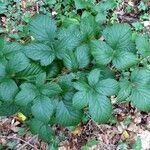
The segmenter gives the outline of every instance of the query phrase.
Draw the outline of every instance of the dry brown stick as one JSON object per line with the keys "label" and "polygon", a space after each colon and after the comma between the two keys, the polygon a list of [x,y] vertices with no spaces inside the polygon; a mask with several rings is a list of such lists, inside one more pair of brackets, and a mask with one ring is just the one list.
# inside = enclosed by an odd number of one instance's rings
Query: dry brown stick
{"label": "dry brown stick", "polygon": [[[39,150],[36,148],[34,148],[36,147],[28,142],[34,138],[32,138],[28,141],[26,141],[20,138],[11,136],[1,136],[0,134],[0,138],[13,139],[21,141],[25,143],[25,146],[28,145],[35,149],[35,150]],[[16,150],[22,150],[20,148]],[[35,136],[34,137],[35,139]]]}
{"label": "dry brown stick", "polygon": [[39,5],[37,1],[36,3],[36,11],[38,15],[39,13]]}
{"label": "dry brown stick", "polygon": [[[22,150],[26,145],[30,145],[31,147],[30,143],[33,139],[37,138],[37,135],[34,136],[21,146],[16,150]],[[36,148],[32,145],[35,150],[39,150]]]}

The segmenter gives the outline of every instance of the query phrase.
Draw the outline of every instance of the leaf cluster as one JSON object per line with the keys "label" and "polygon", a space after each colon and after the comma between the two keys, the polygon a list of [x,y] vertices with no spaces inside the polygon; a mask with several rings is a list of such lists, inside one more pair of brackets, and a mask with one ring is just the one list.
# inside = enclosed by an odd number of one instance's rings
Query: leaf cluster
{"label": "leaf cluster", "polygon": [[115,24],[111,26],[102,27],[95,19],[92,15],[84,16],[81,19],[78,24],[72,24],[67,27],[58,27],[54,19],[50,18],[46,15],[38,15],[33,17],[29,24],[29,30],[33,40],[28,43],[22,44],[14,42],[8,42],[1,38],[0,41],[0,116],[8,116],[20,112],[26,115],[28,119],[27,123],[33,133],[38,134],[43,139],[48,142],[51,142],[55,133],[52,127],[57,124],[63,126],[73,126],[79,124],[85,116],[88,116],[98,123],[107,123],[112,116],[113,108],[111,101],[112,96],[116,98],[117,102],[129,101],[139,109],[146,112],[150,111],[150,74],[149,63],[150,45],[147,36],[138,35],[136,38],[133,38],[133,33],[130,26],[127,24]]}

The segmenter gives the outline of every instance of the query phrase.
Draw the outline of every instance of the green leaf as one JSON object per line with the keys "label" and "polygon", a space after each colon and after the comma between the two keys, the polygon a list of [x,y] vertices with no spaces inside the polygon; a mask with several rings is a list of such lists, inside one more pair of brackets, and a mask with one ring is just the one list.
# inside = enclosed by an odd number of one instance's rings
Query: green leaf
{"label": "green leaf", "polygon": [[23,53],[19,52],[20,53],[16,53],[12,55],[8,62],[7,67],[8,72],[12,73],[16,73],[21,71],[25,69],[29,64],[29,60]]}
{"label": "green leaf", "polygon": [[87,146],[83,146],[82,145],[81,150],[89,150],[89,147]]}
{"label": "green leaf", "polygon": [[114,8],[116,4],[115,0],[107,1],[103,0],[97,5],[95,5],[95,10],[98,12],[105,12],[109,10]]}
{"label": "green leaf", "polygon": [[37,95],[38,93],[35,86],[33,84],[29,83],[24,83],[20,86],[21,90],[16,96],[15,99],[15,103],[21,106],[27,106],[28,104],[28,103],[32,102]]}
{"label": "green leaf", "polygon": [[100,69],[102,75],[102,79],[105,79],[110,78],[115,79],[115,75],[113,71],[112,69],[111,71],[111,68],[104,66],[99,65],[96,67],[100,67],[97,69]]}
{"label": "green leaf", "polygon": [[72,82],[75,78],[76,77],[74,73],[69,73],[71,74],[66,74],[59,77],[59,82],[58,82],[61,87],[64,91],[69,91],[73,89],[73,82]]}
{"label": "green leaf", "polygon": [[137,59],[135,55],[133,53],[125,51],[118,51],[118,49],[114,50],[106,43],[102,41],[93,41],[91,45],[92,49],[92,54],[94,57],[96,61],[96,63],[100,64],[101,65],[105,65],[111,62],[111,59],[113,63],[117,69],[125,69],[130,67],[136,64],[137,63]]}
{"label": "green leaf", "polygon": [[95,20],[95,19],[92,15],[88,15],[90,16],[87,16],[81,19],[80,30],[84,40],[87,41],[92,39],[96,36],[99,35],[100,30],[100,26],[99,25]]}
{"label": "green leaf", "polygon": [[98,12],[98,15],[97,13],[95,20],[96,18],[96,22],[98,22],[102,24],[102,23],[106,22],[107,17],[106,19],[107,15],[107,13],[103,12]]}
{"label": "green leaf", "polygon": [[83,112],[77,109],[76,109],[72,106],[72,102],[70,100],[66,101],[68,100],[62,100],[64,101],[60,101],[57,107],[56,112],[56,122],[61,125],[66,126],[70,126],[77,125],[80,121],[82,117]]}
{"label": "green leaf", "polygon": [[41,91],[42,94],[48,96],[53,96],[57,95],[62,92],[62,90],[58,84],[54,83],[48,83],[44,85],[43,84]]}
{"label": "green leaf", "polygon": [[35,119],[33,119],[28,122],[30,128],[32,132],[32,133],[37,134],[38,134],[40,138],[44,140],[46,142],[50,143],[52,138],[54,134],[53,130],[46,124],[45,124],[39,120]]}
{"label": "green leaf", "polygon": [[94,138],[89,140],[88,141],[86,145],[89,147],[91,147],[98,144],[99,142],[95,139]]}
{"label": "green leaf", "polygon": [[91,71],[88,76],[88,81],[91,86],[93,86],[97,84],[102,77],[102,75],[100,69],[95,69]]}
{"label": "green leaf", "polygon": [[66,28],[72,25],[79,25],[79,21],[78,18],[72,18],[73,17],[75,16],[71,16],[71,18],[65,18],[62,19],[62,27]]}
{"label": "green leaf", "polygon": [[89,47],[86,45],[82,45],[78,47],[75,52],[75,56],[76,56],[79,68],[83,68],[88,66],[90,62],[90,54]]}
{"label": "green leaf", "polygon": [[64,54],[63,59],[64,64],[67,68],[67,69],[71,70],[75,70],[79,67],[78,66],[77,58],[76,58],[74,53],[72,53],[74,52],[70,50],[66,50]]}
{"label": "green leaf", "polygon": [[17,142],[15,141],[13,142],[9,142],[7,143],[7,147],[10,149],[15,149],[16,145],[17,147]]}
{"label": "green leaf", "polygon": [[77,48],[74,53],[72,50],[66,50],[63,57],[64,65],[70,70],[76,70],[78,68],[82,68],[87,67],[90,62],[90,58],[89,47],[86,45],[82,45],[78,47]]}
{"label": "green leaf", "polygon": [[129,100],[131,100],[131,101],[138,109],[142,111],[149,112],[150,110],[150,88],[146,86],[137,86],[139,87],[135,87],[132,89],[131,96],[130,95]]}
{"label": "green leaf", "polygon": [[136,42],[136,47],[141,55],[145,57],[149,56],[150,54],[150,44],[147,36],[143,36],[141,35],[137,37]]}
{"label": "green leaf", "polygon": [[3,102],[5,103],[0,104],[0,116],[9,116],[14,114],[18,112],[19,111],[19,107],[13,103],[9,103]]}
{"label": "green leaf", "polygon": [[83,0],[74,0],[76,9],[82,9],[87,7],[87,2]]}
{"label": "green leaf", "polygon": [[88,91],[90,87],[86,82],[80,81],[82,82],[76,82],[73,84],[74,88],[80,91]]}
{"label": "green leaf", "polygon": [[120,86],[119,91],[117,95],[117,101],[120,102],[124,101],[128,98],[131,93],[132,87],[131,82],[130,82],[126,79],[122,79],[119,84],[119,88]]}
{"label": "green leaf", "polygon": [[32,43],[27,45],[24,47],[25,55],[26,53],[27,57],[31,58],[31,59],[36,61],[40,61],[40,62],[42,66],[46,66],[52,63],[52,62],[55,58],[54,51],[48,46],[44,44],[38,43]]}
{"label": "green leaf", "polygon": [[7,12],[7,7],[6,3],[4,3],[0,2],[0,14],[3,14]]}
{"label": "green leaf", "polygon": [[142,148],[142,142],[140,138],[141,137],[137,137],[135,142],[133,146],[133,149],[136,150],[141,150]]}
{"label": "green leaf", "polygon": [[56,0],[47,0],[47,4],[50,5],[56,4]]}
{"label": "green leaf", "polygon": [[95,5],[94,9],[95,9],[97,13],[96,17],[96,21],[100,23],[101,24],[105,22],[107,18],[106,19],[108,11],[108,10],[112,10],[115,6],[116,4],[114,3],[117,3],[113,0],[109,1],[103,1],[105,0],[102,1],[96,5]]}
{"label": "green leaf", "polygon": [[12,101],[14,97],[18,91],[18,86],[17,85],[13,80],[9,79],[4,79],[6,80],[2,80],[4,81],[0,83],[0,99],[4,101]]}
{"label": "green leaf", "polygon": [[0,64],[0,78],[5,76],[6,74],[6,70],[5,66],[1,63]]}
{"label": "green leaf", "polygon": [[123,52],[117,52],[112,61],[114,65],[117,69],[125,69],[131,67],[137,63],[138,61],[136,57],[133,53],[129,52],[121,51]]}
{"label": "green leaf", "polygon": [[18,43],[15,42],[11,43],[13,42],[8,42],[6,43],[5,43],[3,48],[2,51],[5,57],[8,58],[12,56],[13,58],[13,56],[16,52],[20,52],[22,48],[22,45]]}
{"label": "green leaf", "polygon": [[110,96],[116,94],[118,91],[118,82],[116,80],[112,79],[106,79],[99,81],[100,82],[96,85],[95,89],[96,87],[96,91],[103,95]]}
{"label": "green leaf", "polygon": [[88,103],[91,99],[92,101],[92,98],[90,92],[82,91],[78,91],[80,92],[75,93],[72,100],[73,102],[73,106],[79,109],[81,109],[88,105]]}
{"label": "green leaf", "polygon": [[146,69],[135,69],[131,74],[131,82],[136,85],[142,86],[143,85],[149,84],[150,80],[150,71]]}
{"label": "green leaf", "polygon": [[103,35],[105,39],[107,44],[114,50],[119,51],[131,51],[133,47],[133,45],[131,41],[131,32],[132,34],[130,26],[127,24],[114,24],[114,25],[110,27],[105,27],[107,28],[103,31]]}
{"label": "green leaf", "polygon": [[48,123],[50,120],[52,116],[54,108],[53,109],[53,105],[51,99],[47,98],[49,97],[43,96],[38,96],[34,101],[34,105],[32,107],[32,113],[35,118],[43,122]]}
{"label": "green leaf", "polygon": [[92,54],[96,61],[96,63],[103,65],[105,65],[111,62],[113,54],[113,50],[109,45],[102,41],[94,40],[96,41],[93,41],[91,45],[92,49]]}
{"label": "green leaf", "polygon": [[60,61],[58,62],[53,62],[47,69],[47,77],[50,78],[58,76],[56,75],[59,74],[62,68],[63,67],[61,62]]}
{"label": "green leaf", "polygon": [[0,37],[0,48],[2,49],[4,46],[6,42],[4,38],[5,37]]}
{"label": "green leaf", "polygon": [[36,85],[38,86],[42,86],[46,81],[46,73],[44,72],[45,73],[40,73],[36,78]]}
{"label": "green leaf", "polygon": [[58,40],[59,41],[55,42],[55,47],[54,45],[56,52],[56,54],[58,58],[62,59],[65,53],[66,48],[68,50],[73,50],[81,44],[82,40],[80,31],[78,25],[71,25],[73,26],[69,26],[66,30],[65,28],[60,29],[57,36]]}
{"label": "green leaf", "polygon": [[55,35],[56,29],[55,21],[48,17],[49,16],[43,15],[37,15],[34,17],[33,18],[30,23],[29,28],[31,34],[36,40],[41,41],[46,41],[50,42],[54,39]]}
{"label": "green leaf", "polygon": [[18,43],[14,42],[7,42],[3,39],[1,42],[1,46],[0,57],[0,62],[4,64],[7,64],[7,60],[12,59],[12,56],[13,58],[15,54],[16,56],[16,53],[21,53],[21,51],[22,45]]}
{"label": "green leaf", "polygon": [[43,68],[38,64],[33,62],[31,63],[27,66],[25,70],[22,71],[17,73],[16,76],[17,78],[27,80],[32,79],[30,80],[35,80],[36,76],[41,73],[44,72]]}
{"label": "green leaf", "polygon": [[104,96],[97,94],[93,94],[93,98],[90,102],[89,100],[89,112],[91,116],[96,122],[100,123],[104,123],[108,122],[109,118],[110,119],[112,112],[112,106],[110,100],[105,96]]}

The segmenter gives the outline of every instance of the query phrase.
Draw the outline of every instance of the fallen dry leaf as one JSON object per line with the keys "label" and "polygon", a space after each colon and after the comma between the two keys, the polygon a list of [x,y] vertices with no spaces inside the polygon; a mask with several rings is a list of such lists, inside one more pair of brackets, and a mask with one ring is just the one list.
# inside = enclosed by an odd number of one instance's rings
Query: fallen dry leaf
{"label": "fallen dry leaf", "polygon": [[21,122],[23,122],[27,119],[25,115],[20,112],[19,112],[16,117],[17,120]]}
{"label": "fallen dry leaf", "polygon": [[150,26],[150,21],[144,21],[143,23],[145,27]]}
{"label": "fallen dry leaf", "polygon": [[128,138],[130,137],[128,132],[126,130],[124,131],[123,132],[121,136],[121,139],[124,140],[130,139]]}
{"label": "fallen dry leaf", "polygon": [[77,126],[74,131],[71,132],[75,135],[79,135],[77,136],[81,135],[82,131],[82,130],[81,126]]}
{"label": "fallen dry leaf", "polygon": [[142,144],[142,150],[148,150],[150,147],[150,132],[147,130],[146,130],[141,133],[137,135],[140,137]]}

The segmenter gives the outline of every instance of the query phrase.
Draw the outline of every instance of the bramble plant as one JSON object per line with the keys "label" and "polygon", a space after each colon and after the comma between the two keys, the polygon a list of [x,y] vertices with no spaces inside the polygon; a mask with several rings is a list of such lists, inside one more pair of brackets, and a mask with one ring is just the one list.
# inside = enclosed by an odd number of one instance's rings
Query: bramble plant
{"label": "bramble plant", "polygon": [[8,42],[1,38],[0,41],[0,116],[8,116],[21,111],[27,118],[26,124],[28,125],[33,133],[38,134],[40,138],[49,143],[54,141],[55,133],[53,126],[57,124],[65,127],[70,126],[74,126],[82,122],[85,116],[88,116],[98,123],[107,123],[112,116],[113,108],[111,101],[111,96],[115,96],[118,103],[129,101],[140,110],[147,112],[150,111],[150,68],[149,64],[150,44],[147,36],[139,35],[136,37],[133,36],[134,33],[128,24],[116,24],[104,27],[98,23],[92,15],[84,16],[75,24],[71,24],[67,27],[58,27],[53,19],[45,15],[38,15],[33,17],[29,24],[30,37],[32,35],[32,41],[28,43],[22,44],[14,42]]}

